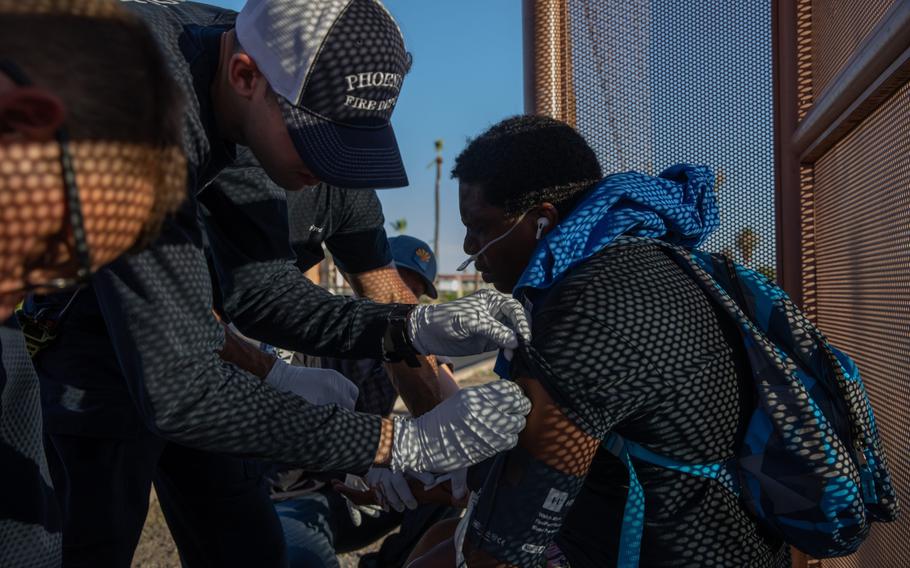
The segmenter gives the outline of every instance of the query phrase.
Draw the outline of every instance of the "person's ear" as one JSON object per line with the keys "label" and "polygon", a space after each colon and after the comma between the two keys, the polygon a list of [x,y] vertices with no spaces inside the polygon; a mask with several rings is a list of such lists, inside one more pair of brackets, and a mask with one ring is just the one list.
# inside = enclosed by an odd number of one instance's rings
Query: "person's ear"
{"label": "person's ear", "polygon": [[251,57],[247,54],[242,52],[238,52],[231,55],[228,64],[228,81],[236,94],[242,98],[249,100],[253,98],[261,87],[265,80],[258,67]]}
{"label": "person's ear", "polygon": [[43,89],[29,86],[16,88],[0,97],[0,140],[7,141],[13,140],[38,141],[44,141],[53,139],[57,130],[62,126],[66,117],[65,106],[59,98]]}

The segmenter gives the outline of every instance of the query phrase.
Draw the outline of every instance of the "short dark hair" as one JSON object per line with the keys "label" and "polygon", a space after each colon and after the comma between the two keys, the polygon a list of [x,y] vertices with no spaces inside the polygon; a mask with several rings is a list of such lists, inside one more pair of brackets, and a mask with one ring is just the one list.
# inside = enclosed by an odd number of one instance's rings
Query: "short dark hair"
{"label": "short dark hair", "polygon": [[463,182],[480,185],[487,201],[492,205],[504,208],[509,215],[517,215],[543,202],[553,203],[562,217],[568,214],[583,196],[602,176],[602,170],[593,150],[579,133],[568,124],[546,116],[530,115],[519,115],[501,121],[470,142],[456,159],[451,176]]}

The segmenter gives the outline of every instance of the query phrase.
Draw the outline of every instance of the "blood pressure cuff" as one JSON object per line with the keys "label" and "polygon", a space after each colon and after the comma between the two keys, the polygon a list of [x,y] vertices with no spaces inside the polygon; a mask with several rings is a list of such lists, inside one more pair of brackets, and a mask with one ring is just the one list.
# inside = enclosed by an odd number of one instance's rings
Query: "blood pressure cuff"
{"label": "blood pressure cuff", "polygon": [[544,552],[559,531],[565,518],[584,482],[584,478],[559,471],[534,458],[524,449],[517,447],[508,453],[498,456],[481,490],[467,531],[466,540],[475,549],[483,550],[500,561],[520,567],[537,567],[545,564]]}

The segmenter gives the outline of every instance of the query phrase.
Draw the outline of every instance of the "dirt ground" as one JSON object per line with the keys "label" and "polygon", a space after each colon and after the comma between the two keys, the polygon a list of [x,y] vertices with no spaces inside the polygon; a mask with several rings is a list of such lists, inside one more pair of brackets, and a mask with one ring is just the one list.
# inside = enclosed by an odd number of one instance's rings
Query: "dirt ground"
{"label": "dirt ground", "polygon": [[166,524],[158,502],[157,496],[153,490],[151,494],[149,511],[138,546],[134,555],[132,566],[147,568],[179,568],[180,564],[176,548]]}
{"label": "dirt ground", "polygon": [[[154,491],[152,491],[148,516],[132,564],[132,568],[181,568],[176,548],[166,524]],[[482,364],[458,373],[456,378],[461,387],[485,383],[493,378],[490,364]],[[341,568],[356,568],[361,555],[378,550],[382,541],[378,541],[372,545],[354,553],[344,554],[338,557]],[[400,400],[396,406],[396,411],[400,412],[405,409]]]}

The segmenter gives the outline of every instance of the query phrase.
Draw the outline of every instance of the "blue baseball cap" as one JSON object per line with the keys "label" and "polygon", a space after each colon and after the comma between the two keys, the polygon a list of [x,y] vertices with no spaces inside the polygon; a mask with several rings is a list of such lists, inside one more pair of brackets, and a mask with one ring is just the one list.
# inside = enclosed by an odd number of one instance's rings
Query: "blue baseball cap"
{"label": "blue baseball cap", "polygon": [[436,259],[430,246],[422,240],[405,235],[390,238],[389,242],[393,259],[397,267],[403,267],[413,271],[423,278],[427,287],[427,294],[434,299],[438,298],[438,293],[433,283],[437,273]]}

